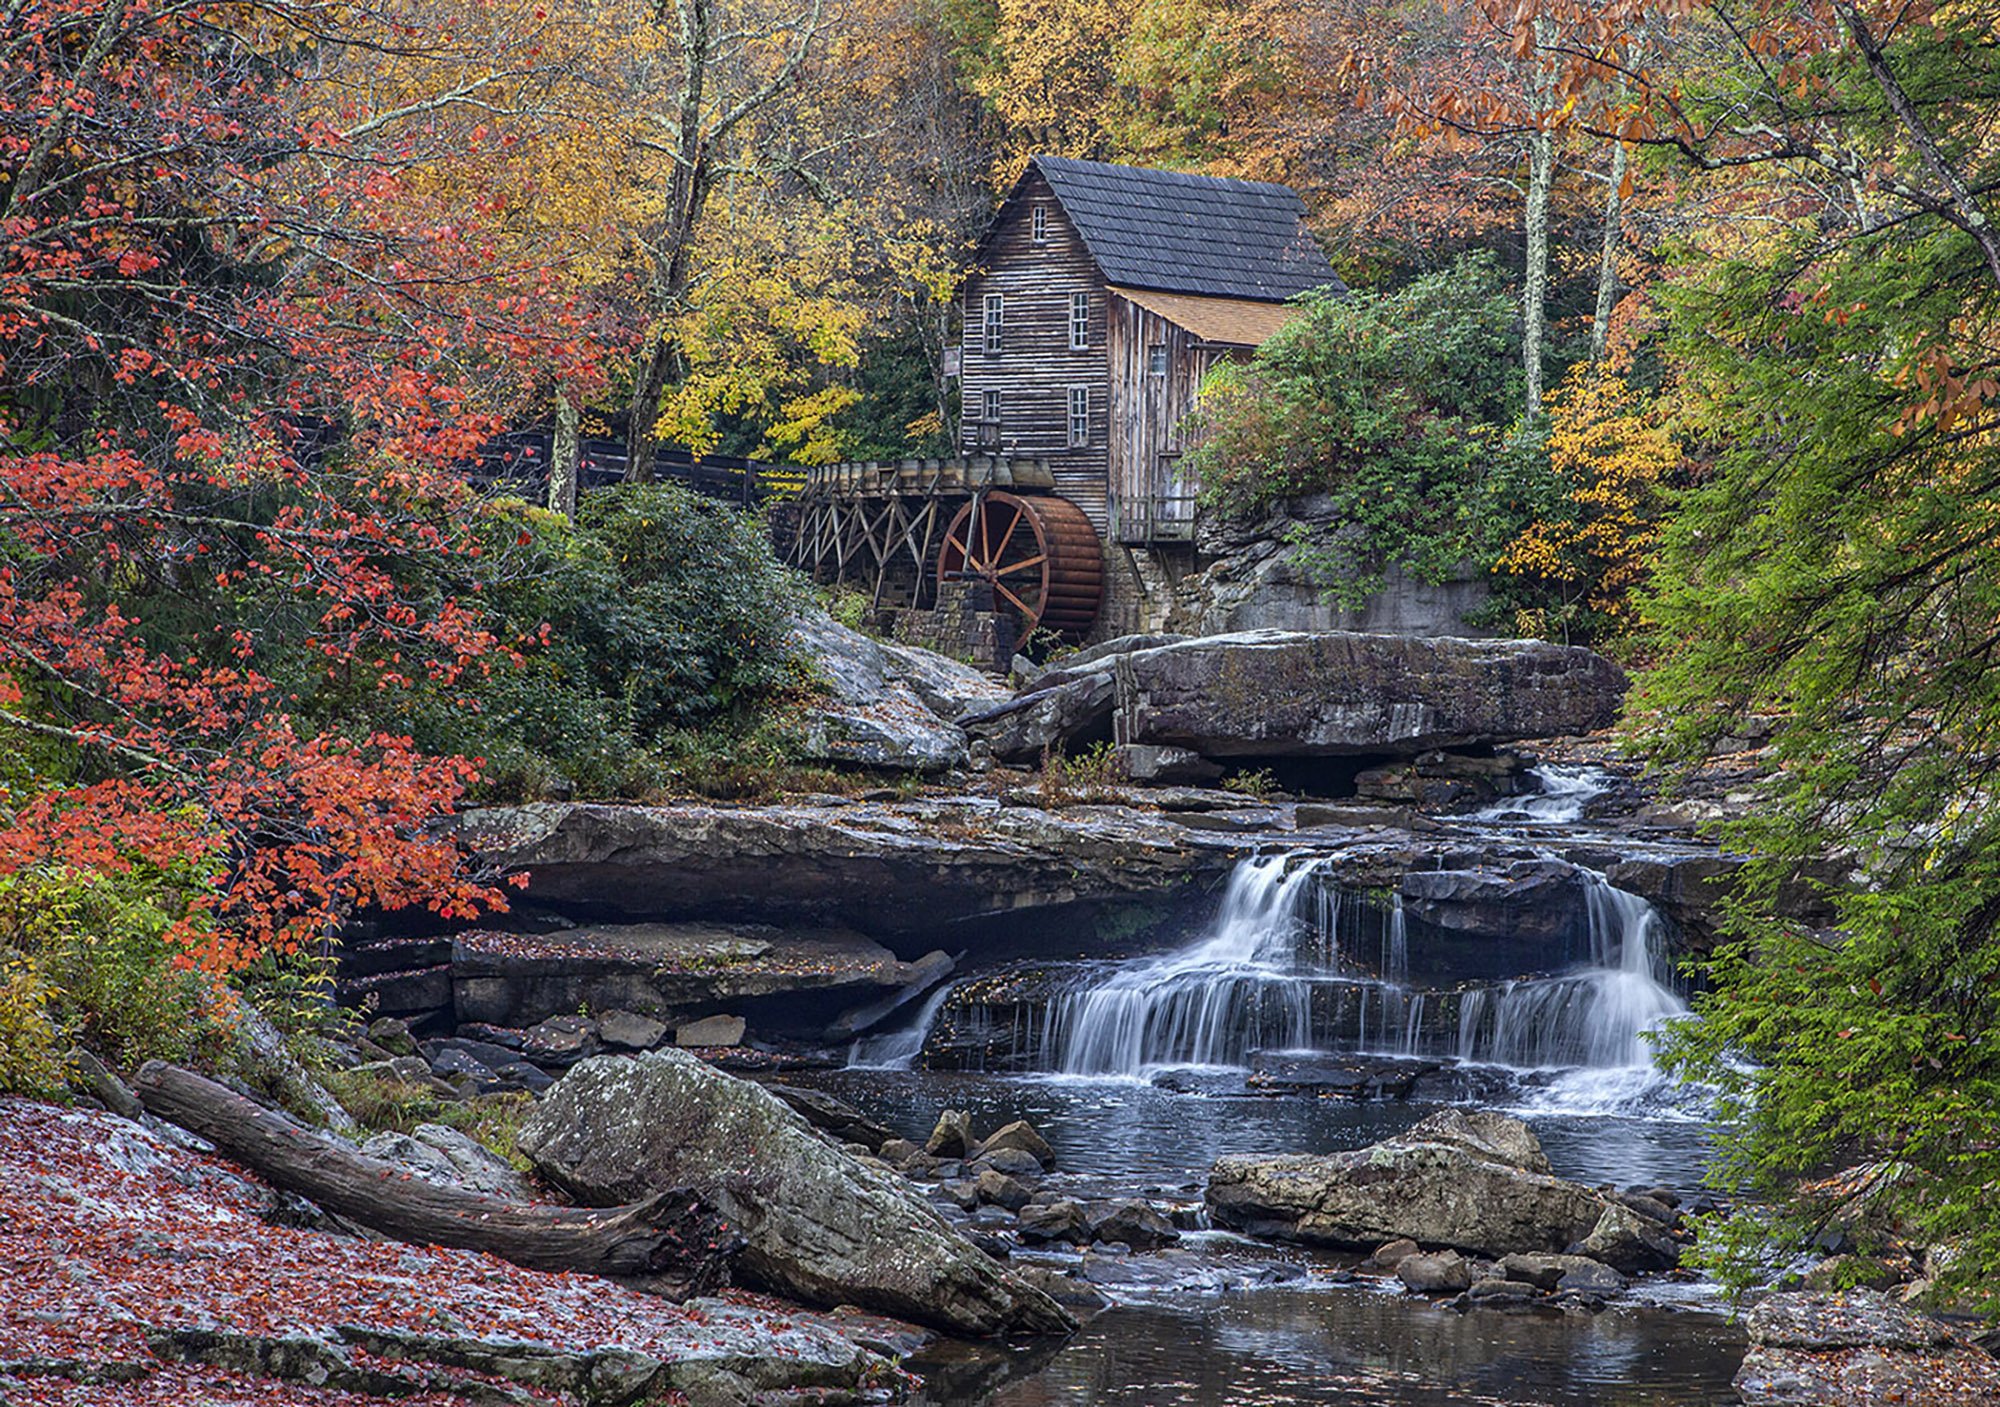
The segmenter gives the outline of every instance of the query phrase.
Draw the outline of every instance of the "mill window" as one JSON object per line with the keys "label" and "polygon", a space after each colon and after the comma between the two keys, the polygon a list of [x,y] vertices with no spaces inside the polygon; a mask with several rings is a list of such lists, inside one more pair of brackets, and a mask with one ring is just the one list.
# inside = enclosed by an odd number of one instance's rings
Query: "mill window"
{"label": "mill window", "polygon": [[1165,376],[1168,370],[1167,349],[1164,344],[1151,344],[1148,349],[1148,369],[1150,374],[1156,376]]}
{"label": "mill window", "polygon": [[1001,392],[996,388],[986,388],[982,395],[982,420],[989,426],[997,429],[1001,418]]}
{"label": "mill window", "polygon": [[1087,387],[1075,386],[1068,390],[1068,444],[1072,447],[1084,447],[1090,443],[1089,391]]}
{"label": "mill window", "polygon": [[1090,297],[1087,292],[1076,292],[1071,297],[1069,328],[1069,345],[1072,350],[1087,350],[1089,345]]}
{"label": "mill window", "polygon": [[989,356],[1001,352],[1004,318],[1004,296],[999,294],[986,294],[983,303],[983,349]]}
{"label": "mill window", "polygon": [[1039,203],[1032,206],[1031,219],[1032,240],[1038,246],[1048,243],[1048,212],[1045,204]]}

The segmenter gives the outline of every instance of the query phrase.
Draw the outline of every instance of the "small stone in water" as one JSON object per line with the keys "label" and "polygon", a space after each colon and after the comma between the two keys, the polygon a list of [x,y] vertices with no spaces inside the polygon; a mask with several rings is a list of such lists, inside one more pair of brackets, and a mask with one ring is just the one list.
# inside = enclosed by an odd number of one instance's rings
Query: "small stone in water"
{"label": "small stone in water", "polygon": [[1393,1271],[1405,1258],[1419,1253],[1420,1247],[1413,1239],[1402,1238],[1385,1243],[1378,1247],[1370,1258],[1370,1264],[1385,1271]]}
{"label": "small stone in water", "polygon": [[1469,1290],[1473,1280],[1469,1263],[1455,1251],[1444,1251],[1433,1254],[1417,1254],[1404,1257],[1397,1266],[1397,1274],[1407,1288],[1414,1292],[1429,1295],[1446,1294]]}

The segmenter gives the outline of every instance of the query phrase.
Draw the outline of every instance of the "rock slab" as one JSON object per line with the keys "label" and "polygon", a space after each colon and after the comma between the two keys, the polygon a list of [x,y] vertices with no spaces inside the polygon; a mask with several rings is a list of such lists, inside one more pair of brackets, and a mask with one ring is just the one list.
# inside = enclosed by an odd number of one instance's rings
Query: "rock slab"
{"label": "rock slab", "polygon": [[606,1057],[585,1061],[558,1082],[520,1132],[520,1145],[542,1176],[588,1205],[617,1204],[666,1187],[689,1186],[721,1208],[747,1240],[739,1266],[752,1282],[816,1305],[853,1304],[963,1335],[1067,1331],[1074,1321],[1046,1295],[1016,1278],[953,1230],[899,1179],[829,1145],[780,1100],[754,1084],[718,1072],[677,1050],[660,1050],[629,1059]]}
{"label": "rock slab", "polygon": [[1193,639],[1117,657],[1115,673],[1117,739],[1121,744],[1180,747],[1211,758],[1364,755],[1411,756],[1434,749],[1477,747],[1537,738],[1588,734],[1613,723],[1625,686],[1623,673],[1589,650],[1526,640],[1427,639],[1348,632],[1254,631]]}
{"label": "rock slab", "polygon": [[1562,1252],[1591,1233],[1602,1219],[1606,1204],[1595,1190],[1552,1176],[1538,1142],[1521,1122],[1490,1113],[1449,1110],[1425,1119],[1405,1134],[1364,1149],[1333,1154],[1221,1158],[1213,1166],[1205,1199],[1216,1222],[1252,1234],[1317,1245],[1368,1249],[1401,1238],[1487,1257],[1526,1252]]}
{"label": "rock slab", "polygon": [[1746,1316],[1750,1347],[1733,1385],[1746,1407],[1866,1407],[1898,1402],[1936,1407],[1965,1407],[2000,1402],[2000,1361],[1955,1337],[1945,1326],[1875,1291],[1856,1290],[1838,1294],[1792,1292],[1770,1295]]}

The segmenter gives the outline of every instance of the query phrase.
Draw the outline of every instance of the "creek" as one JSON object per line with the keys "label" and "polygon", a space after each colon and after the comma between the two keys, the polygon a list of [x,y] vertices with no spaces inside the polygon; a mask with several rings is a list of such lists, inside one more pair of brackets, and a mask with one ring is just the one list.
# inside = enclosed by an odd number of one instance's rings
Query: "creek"
{"label": "creek", "polygon": [[[1204,1174],[1219,1155],[1343,1151],[1393,1136],[1444,1104],[1493,1108],[1527,1120],[1560,1176],[1697,1195],[1707,1135],[1702,1102],[1654,1068],[1646,1033],[1687,1010],[1668,927],[1646,902],[1581,869],[1575,921],[1553,924],[1536,970],[1503,976],[1411,922],[1400,894],[1351,890],[1333,882],[1328,854],[1290,843],[1239,864],[1205,933],[1175,951],[1060,964],[991,998],[976,971],[932,995],[902,1029],[856,1043],[848,1067],[815,1080],[920,1143],[941,1108],[967,1109],[980,1130],[1026,1117],[1056,1150],[1055,1188],[1077,1198],[1142,1196],[1198,1227]],[[1446,1309],[1349,1273],[1356,1260],[1197,1229],[1167,1253],[1050,1257],[1103,1287],[1117,1303],[1063,1345],[1020,1352],[953,1347],[913,1366],[931,1377],[926,1402],[981,1407],[1369,1403],[1660,1407],[1727,1402],[1743,1339],[1712,1290],[1697,1281],[1651,1280],[1598,1314]],[[1584,769],[1543,768],[1538,792],[1465,819],[1470,825],[1526,843],[1573,839],[1600,779]]]}

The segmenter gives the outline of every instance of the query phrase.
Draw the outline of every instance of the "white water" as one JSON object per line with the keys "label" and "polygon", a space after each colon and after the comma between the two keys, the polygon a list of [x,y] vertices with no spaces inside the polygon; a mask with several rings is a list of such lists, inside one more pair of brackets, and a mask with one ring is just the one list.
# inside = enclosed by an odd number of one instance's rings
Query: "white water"
{"label": "white water", "polygon": [[1644,899],[1611,886],[1601,875],[1583,871],[1591,953],[1590,966],[1574,974],[1520,981],[1465,993],[1461,1001],[1457,1058],[1523,1068],[1581,1067],[1594,1070],[1651,1070],[1653,1062],[1647,1036],[1667,1019],[1687,1014],[1688,1008],[1670,986],[1671,970],[1660,917]]}
{"label": "white water", "polygon": [[1179,952],[1125,964],[1099,985],[1061,999],[1052,1007],[1047,1047],[1055,1053],[1054,1068],[1064,1073],[1142,1075],[1158,1065],[1227,1066],[1241,1065],[1253,1050],[1306,1048],[1311,1038],[1309,994],[1297,964],[1299,899],[1310,886],[1317,864],[1280,854],[1240,862],[1228,882],[1220,912],[1207,936]]}
{"label": "white water", "polygon": [[849,1068],[909,1069],[922,1048],[940,1011],[948,997],[953,983],[941,982],[919,1008],[911,1024],[895,1031],[860,1037],[850,1047],[847,1064]]}
{"label": "white water", "polygon": [[1570,825],[1581,820],[1588,802],[1608,790],[1610,778],[1599,768],[1581,765],[1545,764],[1528,769],[1528,775],[1535,779],[1540,789],[1536,794],[1507,798],[1471,814],[1467,819],[1482,822],[1528,822],[1543,825]]}
{"label": "white water", "polygon": [[[1450,992],[1427,992],[1409,987],[1411,934],[1400,894],[1379,917],[1380,960],[1366,965],[1355,897],[1319,881],[1324,859],[1279,855],[1245,861],[1233,873],[1218,917],[1206,935],[1178,952],[1124,964],[1098,983],[1053,1002],[1042,1047],[1047,1068],[1072,1075],[1144,1077],[1163,1067],[1243,1067],[1255,1052],[1322,1050],[1449,1058],[1543,1075],[1542,1088],[1574,1112],[1631,1104],[1661,1083],[1646,1036],[1663,1022],[1688,1010],[1673,988],[1663,923],[1646,901],[1582,870],[1590,959],[1576,971]],[[1436,1002],[1439,1020],[1425,1020]]]}

